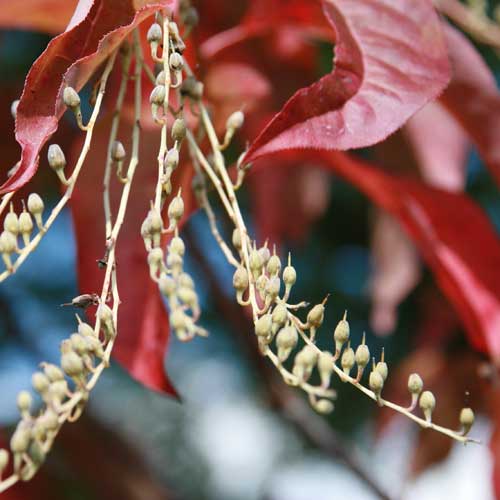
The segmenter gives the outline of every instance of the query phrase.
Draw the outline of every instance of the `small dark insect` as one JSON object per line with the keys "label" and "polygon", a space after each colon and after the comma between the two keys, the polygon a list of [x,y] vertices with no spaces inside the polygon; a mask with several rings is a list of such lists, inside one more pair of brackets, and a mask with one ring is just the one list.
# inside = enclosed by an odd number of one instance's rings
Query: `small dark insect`
{"label": "small dark insect", "polygon": [[82,308],[84,309],[92,305],[97,305],[99,302],[99,296],[94,293],[92,294],[84,294],[73,298],[71,302],[67,303],[61,304],[61,307],[66,306],[70,306]]}

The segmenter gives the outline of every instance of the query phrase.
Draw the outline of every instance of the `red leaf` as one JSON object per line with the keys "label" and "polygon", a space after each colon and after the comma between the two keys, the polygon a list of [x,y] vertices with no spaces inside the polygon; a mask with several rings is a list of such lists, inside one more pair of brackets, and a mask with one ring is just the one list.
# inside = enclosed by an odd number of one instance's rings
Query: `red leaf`
{"label": "red leaf", "polygon": [[388,335],[395,329],[397,321],[397,308],[400,303],[418,283],[420,276],[420,265],[417,252],[410,240],[396,220],[385,212],[377,211],[375,215],[372,236],[372,247],[373,273],[371,277],[370,290],[372,298],[372,308],[370,322],[373,329],[377,335]]}
{"label": "red leaf", "polygon": [[[465,133],[456,121],[438,101],[429,103],[412,117],[403,128],[401,135],[395,134],[387,141],[377,146],[377,155],[384,166],[398,171],[412,163],[409,159],[414,155],[422,178],[432,186],[452,191],[462,192],[465,184],[465,174],[468,143]],[[375,220],[372,244],[374,267],[371,289],[373,300],[371,323],[376,333],[381,334],[389,333],[394,329],[397,318],[397,306],[417,284],[420,274],[419,260],[413,245],[396,221],[386,215],[380,215]],[[402,140],[403,134],[407,141]]]}
{"label": "red leaf", "polygon": [[500,258],[500,243],[493,227],[483,212],[465,195],[453,193],[430,187],[422,183],[391,176],[343,153],[317,153],[329,169],[341,175],[358,188],[375,203],[397,218],[416,245],[434,274],[439,285],[459,315],[475,348],[488,352],[495,358],[500,356]]}
{"label": "red leaf", "polygon": [[22,149],[21,161],[17,170],[0,188],[0,194],[15,190],[29,181],[36,171],[41,148],[52,134],[57,130],[58,122],[65,110],[60,96],[64,83],[80,90],[96,69],[139,23],[159,9],[172,4],[173,0],[161,0],[157,3],[145,7],[137,12],[136,7],[145,3],[131,0],[95,0],[90,7],[89,1],[81,0],[71,24],[86,14],[82,21],[64,33],[54,38],[34,64],[27,77],[17,112],[16,129],[16,138]]}
{"label": "red leaf", "polygon": [[298,39],[307,37],[331,39],[331,32],[322,14],[320,1],[316,0],[253,0],[250,4],[244,17],[238,25],[230,29],[218,32],[203,43],[200,48],[203,57],[207,59],[214,59],[223,51],[240,43],[245,42],[252,38],[263,36],[273,33],[279,35],[279,33],[287,30],[300,28],[300,36],[294,37],[292,43]]}
{"label": "red leaf", "polygon": [[452,66],[452,79],[449,86],[441,97],[441,101],[462,125],[478,149],[480,154],[498,183],[500,183],[500,93],[497,88],[493,74],[474,47],[461,33],[452,27],[443,23],[447,39],[450,58]]}
{"label": "red leaf", "polygon": [[335,33],[335,70],[312,85],[297,92],[257,138],[250,149],[246,159],[251,160],[268,153],[291,148],[346,149],[364,147],[380,141],[399,128],[414,113],[443,90],[449,79],[449,67],[446,48],[439,21],[430,1],[402,0],[396,3],[383,0],[356,2],[349,0],[323,0],[324,11]]}
{"label": "red leaf", "polygon": [[13,28],[44,32],[51,34],[58,34],[64,31],[77,5],[77,0],[31,0],[20,2],[8,0],[0,0],[0,26],[4,28]]}
{"label": "red leaf", "polygon": [[402,130],[410,143],[417,161],[422,178],[432,186],[452,191],[460,192],[464,190],[466,178],[466,167],[469,142],[463,129],[438,101],[429,103],[409,120]]}
{"label": "red leaf", "polygon": [[[117,244],[117,263],[118,285],[121,303],[118,316],[118,336],[112,354],[135,379],[154,390],[175,394],[171,384],[164,374],[164,361],[169,332],[168,317],[156,284],[150,279],[145,248],[140,232],[141,225],[148,211],[150,200],[156,184],[157,169],[147,167],[156,164],[158,141],[157,129],[144,128],[141,135],[140,166],[136,172],[124,222]],[[97,180],[101,178],[105,161],[110,122],[109,117],[97,125],[94,143],[78,182],[71,203],[77,242],[77,259],[79,286],[82,293],[96,292],[102,289],[103,272],[98,269],[96,261],[104,256],[104,214],[100,184]],[[181,179],[174,177],[174,181],[183,187],[186,212],[190,212],[195,203],[190,198],[191,169],[186,165]],[[115,178],[112,183],[111,196],[113,213],[116,214],[121,187]],[[131,127],[128,123],[120,128],[119,136],[129,152],[130,145],[126,138],[130,137]]]}

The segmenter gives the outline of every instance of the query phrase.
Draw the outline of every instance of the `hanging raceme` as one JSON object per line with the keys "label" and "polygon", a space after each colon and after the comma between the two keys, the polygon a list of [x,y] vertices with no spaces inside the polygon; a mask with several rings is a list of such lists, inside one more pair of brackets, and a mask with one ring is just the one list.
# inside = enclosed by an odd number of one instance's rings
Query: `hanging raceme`
{"label": "hanging raceme", "polygon": [[[182,189],[173,192],[172,175],[180,166],[180,150],[185,145],[196,172],[192,187],[199,205],[206,214],[211,231],[229,264],[234,267],[233,281],[238,305],[251,308],[259,349],[277,369],[286,384],[299,387],[306,393],[313,408],[323,414],[332,412],[336,395],[332,385],[333,376],[359,390],[382,406],[386,406],[408,417],[424,428],[430,428],[463,443],[474,441],[467,436],[475,418],[471,408],[464,408],[456,422],[463,428],[457,431],[439,426],[431,420],[437,401],[417,373],[408,379],[409,402],[407,407],[384,400],[383,392],[389,370],[382,351],[380,358],[372,356],[364,336],[358,346],[353,342],[346,312],[331,337],[332,351],[321,351],[316,345],[326,313],[327,297],[303,314],[308,305],[305,301],[293,303],[290,298],[298,277],[290,253],[284,263],[275,250],[250,238],[235,192],[243,182],[249,166],[238,162],[235,182],[231,179],[223,153],[245,121],[241,109],[229,116],[222,142],[218,136],[203,98],[203,86],[183,57],[184,40],[198,20],[196,10],[187,2],[182,2],[179,17],[183,34],[168,12],[158,15],[147,34],[148,49],[156,66],[149,69],[145,63],[138,31],[110,56],[100,79],[99,90],[92,114],[87,124],[83,124],[78,93],[69,86],[64,89],[62,101],[72,111],[85,139],[80,155],[70,175],[64,152],[56,143],[49,146],[48,163],[66,189],[62,197],[46,218],[43,200],[38,194],[31,194],[18,215],[15,211],[11,193],[3,197],[0,212],[9,207],[0,238],[0,251],[6,269],[0,275],[1,282],[13,274],[36,248],[70,198],[91,145],[93,131],[101,106],[108,78],[118,58],[122,76],[117,95],[109,135],[106,163],[103,170],[103,198],[106,234],[105,255],[97,264],[105,270],[102,290],[74,298],[70,305],[84,307],[98,305],[94,325],[88,324],[77,315],[74,333],[62,342],[60,367],[45,363],[33,374],[32,383],[43,404],[35,409],[30,394],[22,390],[17,402],[21,417],[10,443],[10,452],[0,449],[0,475],[12,461],[13,473],[0,481],[0,493],[20,480],[29,480],[42,464],[63,423],[78,419],[94,386],[109,362],[118,331],[118,318],[120,301],[117,275],[116,250],[137,168],[152,168],[147,164],[141,164],[139,149],[142,100],[141,78],[143,70],[155,86],[150,96],[151,114],[159,129],[156,185],[151,194],[151,203],[141,228],[150,276],[166,300],[170,314],[170,326],[180,341],[189,341],[198,336],[205,337],[208,333],[199,323],[201,312],[193,278],[184,269],[184,258],[187,250],[178,230],[185,208]],[[134,80],[134,122],[129,153],[118,136],[120,121],[129,78]],[[210,187],[214,190],[233,228],[231,246],[221,235],[208,193]],[[110,199],[110,184],[114,174],[122,186],[118,211],[113,215]],[[163,235],[170,235],[169,245],[163,246]],[[419,406],[422,416],[413,413]],[[210,150],[205,151],[205,138]],[[314,382],[317,371],[319,383]]]}

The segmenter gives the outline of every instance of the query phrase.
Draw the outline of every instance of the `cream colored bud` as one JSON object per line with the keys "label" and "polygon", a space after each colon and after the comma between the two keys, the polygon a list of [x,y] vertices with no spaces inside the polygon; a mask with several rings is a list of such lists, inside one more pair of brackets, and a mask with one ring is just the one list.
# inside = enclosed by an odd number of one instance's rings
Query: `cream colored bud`
{"label": "cream colored bud", "polygon": [[177,278],[179,286],[180,286],[193,289],[195,288],[194,282],[191,276],[187,273],[182,273]]}
{"label": "cream colored bud", "polygon": [[281,303],[274,308],[274,309],[272,313],[272,318],[273,324],[278,326],[279,327],[283,326],[286,322],[288,318],[288,312],[285,304]]}
{"label": "cream colored bud", "polygon": [[[70,337],[70,343],[71,349],[75,351],[78,355],[82,356],[88,353],[90,346],[85,337],[77,333],[73,333]],[[89,338],[94,338],[93,336]]]}
{"label": "cream colored bud", "polygon": [[249,265],[253,275],[256,278],[261,275],[263,267],[263,263],[262,258],[258,251],[256,250],[252,250],[250,254],[249,261]]}
{"label": "cream colored bud", "polygon": [[4,219],[4,230],[11,233],[15,236],[17,236],[17,235],[20,231],[19,219],[16,213],[12,211],[11,211],[6,214],[6,215]]}
{"label": "cream colored bud", "polygon": [[185,245],[183,241],[180,237],[176,236],[176,237],[172,238],[169,247],[170,252],[175,253],[179,255],[184,256],[185,252]]}
{"label": "cream colored bud", "polygon": [[333,357],[331,353],[327,351],[324,351],[319,355],[317,364],[320,375],[322,387],[326,388],[330,385],[330,381],[333,370],[333,363],[334,365]]}
{"label": "cream colored bud", "polygon": [[176,22],[174,21],[170,21],[169,24],[169,29],[170,35],[172,39],[177,41],[178,40],[181,38],[180,35],[178,26]]}
{"label": "cream colored bud", "polygon": [[368,364],[370,360],[370,352],[368,346],[365,344],[360,344],[356,350],[355,357],[356,364],[362,369],[364,369]]}
{"label": "cream colored bud", "polygon": [[234,247],[238,250],[240,250],[242,247],[241,234],[239,229],[235,228],[233,231],[232,236],[232,243]]}
{"label": "cream colored bud", "polygon": [[424,385],[422,379],[418,374],[414,373],[409,376],[408,381],[408,389],[411,394],[415,394],[418,395],[422,392],[423,386]]}
{"label": "cream colored bud", "polygon": [[93,336],[86,336],[82,338],[86,341],[87,347],[87,351],[93,353],[98,357],[102,359],[104,357],[104,353],[102,345],[100,341],[97,337]]}
{"label": "cream colored bud", "polygon": [[178,142],[182,142],[186,135],[187,130],[186,129],[186,125],[184,119],[180,118],[176,118],[178,119],[175,119],[173,125],[172,124],[171,135],[173,140]]}
{"label": "cream colored bud", "polygon": [[153,23],[148,30],[147,35],[147,39],[148,43],[161,43],[163,35],[161,26],[157,23]]}
{"label": "cream colored bud", "polygon": [[46,457],[46,453],[41,443],[36,440],[32,440],[28,450],[28,454],[32,462],[37,466],[38,466],[44,462]]}
{"label": "cream colored bud", "polygon": [[74,88],[68,86],[64,89],[63,94],[63,101],[66,106],[73,110],[79,108],[80,104],[80,98],[78,94],[75,90]]}
{"label": "cream colored bud", "polygon": [[20,422],[17,427],[11,438],[10,443],[10,447],[13,453],[23,453],[27,451],[30,443],[31,435],[29,428],[21,422]]}
{"label": "cream colored bud", "polygon": [[0,476],[4,470],[7,466],[9,461],[9,456],[8,452],[4,449],[0,449]]}
{"label": "cream colored bud", "polygon": [[59,426],[59,422],[57,413],[52,410],[53,409],[47,408],[42,416],[46,427],[49,431],[55,431]]}
{"label": "cream colored bud", "polygon": [[372,370],[369,377],[369,386],[372,391],[378,396],[379,396],[384,384],[384,380],[381,374],[376,370]]}
{"label": "cream colored bud", "polygon": [[323,414],[328,414],[332,412],[334,408],[334,404],[329,400],[325,399],[320,399],[314,406],[314,408],[318,413]]}
{"label": "cream colored bud", "polygon": [[161,70],[158,74],[155,79],[155,85],[165,85],[165,74],[164,70]]}
{"label": "cream colored bud", "polygon": [[[281,329],[278,333],[276,339],[276,344],[278,348],[285,349],[290,351],[295,348],[298,342],[298,333],[295,327],[290,325]],[[285,361],[282,358],[281,361]]]}
{"label": "cream colored bud", "polygon": [[49,378],[43,373],[39,372],[35,372],[32,376],[32,383],[33,387],[38,393],[43,394],[46,392],[49,386],[50,382]]}
{"label": "cream colored bud", "polygon": [[310,327],[314,327],[316,328],[320,327],[323,322],[325,309],[323,304],[317,304],[310,310],[307,316],[307,322]]}
{"label": "cream colored bud", "polygon": [[173,310],[170,315],[170,321],[171,327],[175,330],[182,330],[186,328],[187,326],[187,320],[186,316],[182,310],[182,309],[178,308],[178,309]]}
{"label": "cream colored bud", "polygon": [[255,323],[255,334],[260,337],[267,337],[271,335],[272,325],[272,318],[271,314],[265,314],[258,319]]}
{"label": "cream colored bud", "polygon": [[183,57],[178,53],[174,52],[170,54],[169,60],[169,64],[170,68],[174,71],[179,71],[183,69],[184,63]]}
{"label": "cream colored bud", "polygon": [[155,105],[159,106],[163,105],[166,95],[165,89],[164,85],[158,85],[153,88],[153,89],[150,95],[150,104]]}
{"label": "cream colored bud", "polygon": [[179,221],[182,217],[184,213],[184,204],[183,200],[181,196],[177,196],[172,199],[169,205],[168,210],[168,218],[175,221]]}
{"label": "cream colored bud", "polygon": [[279,274],[281,270],[281,263],[280,258],[276,255],[272,255],[269,259],[267,263],[266,269],[268,274],[271,276],[275,276]]}
{"label": "cream colored bud", "polygon": [[170,277],[166,275],[162,275],[158,283],[160,291],[165,297],[170,297],[175,294],[176,290],[176,285],[175,280]]}
{"label": "cream colored bud", "polygon": [[354,351],[351,347],[347,347],[349,348],[345,349],[342,355],[341,360],[341,364],[343,371],[346,375],[349,375],[351,370],[355,363],[355,355]]}
{"label": "cream colored bud", "polygon": [[105,304],[106,303],[101,303],[98,308],[97,313],[98,316],[101,322],[105,323],[108,322],[113,321],[113,313],[110,307]]}
{"label": "cream colored bud", "polygon": [[297,344],[299,339],[299,335],[296,329],[292,326],[288,326],[281,329],[276,337],[276,346],[278,349],[278,357],[281,363],[287,360],[290,354]]}
{"label": "cream colored bud", "polygon": [[473,425],[475,420],[475,416],[473,411],[472,409],[467,407],[461,410],[459,419],[461,424],[463,428],[463,435],[467,435]]}
{"label": "cream colored bud", "polygon": [[229,116],[226,123],[226,129],[238,130],[239,129],[243,126],[244,120],[244,115],[242,111],[236,111]]}
{"label": "cream colored bud", "polygon": [[294,361],[293,374],[303,381],[307,381],[311,375],[312,371],[317,360],[317,354],[314,348],[309,345],[305,345],[302,349],[296,356]]}
{"label": "cream colored bud", "polygon": [[18,393],[17,400],[17,406],[20,412],[23,413],[29,412],[30,409],[32,404],[32,398],[31,394],[27,391],[21,391]]}
{"label": "cream colored bud", "polygon": [[48,149],[47,155],[49,166],[55,171],[64,169],[66,165],[66,159],[64,154],[62,150],[58,144],[51,144]]}
{"label": "cream colored bud", "polygon": [[44,371],[50,382],[54,382],[64,380],[64,375],[60,368],[53,364],[45,363],[44,362],[43,367]]}
{"label": "cream colored bud", "polygon": [[63,370],[68,376],[72,377],[81,375],[84,371],[84,367],[82,359],[77,353],[73,351],[65,352],[61,357],[61,366]]}
{"label": "cream colored bud", "polygon": [[8,231],[3,231],[0,235],[0,250],[1,252],[9,255],[13,253],[17,250],[17,240],[16,236],[12,233]]}
{"label": "cream colored bud", "polygon": [[432,414],[435,408],[436,404],[435,397],[431,391],[424,391],[420,396],[419,403],[420,407],[424,414],[426,421],[430,422],[432,418]]}
{"label": "cream colored bud", "polygon": [[258,290],[260,298],[264,301],[266,293],[265,291],[267,284],[269,280],[265,274],[261,274],[257,279],[255,285],[257,290]]}
{"label": "cream colored bud", "polygon": [[175,148],[171,148],[167,153],[165,157],[164,164],[165,168],[169,169],[174,170],[176,169],[179,163],[179,151]]}
{"label": "cream colored bud", "polygon": [[233,284],[234,288],[238,291],[244,291],[248,288],[249,284],[249,278],[246,269],[240,266],[235,271],[233,275]]}
{"label": "cream colored bud", "polygon": [[160,266],[163,261],[164,255],[163,251],[160,247],[156,247],[152,249],[151,250],[148,254],[147,260],[150,267],[152,266],[156,267]]}
{"label": "cream colored bud", "polygon": [[386,379],[387,381],[388,373],[388,367],[386,363],[382,361],[379,361],[376,365],[376,370],[382,377],[385,383]]}
{"label": "cream colored bud", "polygon": [[33,424],[31,431],[31,437],[36,440],[40,441],[44,441],[46,437],[47,433],[47,428],[43,419],[44,418],[38,417]]}
{"label": "cream colored bud", "polygon": [[111,150],[111,157],[113,161],[118,162],[122,161],[124,160],[126,156],[126,152],[124,146],[121,141],[115,140],[112,145]]}
{"label": "cream colored bud", "polygon": [[33,215],[40,215],[43,213],[44,209],[44,205],[43,201],[39,195],[35,193],[31,193],[28,198],[27,205],[29,212]]}
{"label": "cream colored bud", "polygon": [[105,334],[107,340],[109,340],[115,336],[115,331],[113,317],[113,312],[110,307],[103,303],[101,303],[98,308],[96,314],[99,319],[101,323],[101,327]]}
{"label": "cream colored bud", "polygon": [[29,240],[34,227],[33,222],[31,216],[28,212],[24,211],[19,216],[18,224],[20,233],[23,237],[25,245],[29,244]]}
{"label": "cream colored bud", "polygon": [[178,297],[181,302],[187,305],[191,308],[195,308],[198,303],[198,298],[196,292],[192,288],[184,287],[179,287],[178,292]]}
{"label": "cream colored bud", "polygon": [[350,333],[350,329],[348,321],[346,320],[344,315],[344,319],[340,320],[335,329],[334,334],[334,339],[337,353],[338,351],[339,353],[343,346],[349,339]]}
{"label": "cream colored bud", "polygon": [[265,247],[261,247],[258,251],[260,255],[262,260],[263,266],[266,266],[271,256],[269,249],[268,250],[267,246],[263,246]]}
{"label": "cream colored bud", "polygon": [[174,274],[175,275],[179,274],[182,270],[183,266],[183,259],[180,255],[172,253],[170,253],[167,257],[166,263],[168,268],[171,269]]}
{"label": "cream colored bud", "polygon": [[296,271],[294,267],[290,265],[289,265],[284,268],[283,275],[283,280],[286,286],[292,286],[295,284],[297,277]]}
{"label": "cream colored bud", "polygon": [[305,345],[299,353],[300,357],[300,363],[311,368],[315,365],[318,359],[318,354],[315,348],[310,345]]}
{"label": "cream colored bud", "polygon": [[156,208],[152,207],[149,212],[147,218],[149,222],[149,227],[151,234],[155,235],[156,234],[161,233],[161,232],[163,228],[163,224],[162,219],[160,214]]}
{"label": "cream colored bud", "polygon": [[68,390],[68,385],[65,379],[61,380],[58,380],[51,383],[49,387],[49,396],[55,400],[60,401],[67,396]]}
{"label": "cream colored bud", "polygon": [[83,322],[79,322],[78,327],[78,333],[81,335],[85,337],[93,337],[95,336],[95,332],[94,328],[87,323]]}
{"label": "cream colored bud", "polygon": [[281,284],[280,278],[278,276],[274,276],[267,281],[265,288],[266,294],[273,300],[277,297],[279,296]]}

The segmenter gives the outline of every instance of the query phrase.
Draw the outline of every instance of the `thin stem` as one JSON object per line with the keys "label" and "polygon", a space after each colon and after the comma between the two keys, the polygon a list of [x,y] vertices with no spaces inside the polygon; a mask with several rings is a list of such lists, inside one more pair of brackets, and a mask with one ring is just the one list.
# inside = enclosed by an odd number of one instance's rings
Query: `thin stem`
{"label": "thin stem", "polygon": [[169,64],[169,23],[168,16],[164,16],[163,27],[163,46],[162,59],[164,75],[165,98],[163,104],[163,121],[161,131],[160,146],[158,154],[158,180],[155,191],[155,197],[154,206],[159,214],[161,211],[162,187],[161,180],[164,174],[164,161],[168,146],[167,141],[167,118],[169,109],[169,105],[171,78]]}
{"label": "thin stem", "polygon": [[2,214],[5,209],[8,205],[15,193],[15,191],[7,193],[2,197],[0,204],[0,215]]}
{"label": "thin stem", "polygon": [[126,93],[129,76],[130,63],[131,59],[129,51],[123,56],[122,63],[122,77],[115,106],[110,132],[104,176],[104,189],[103,198],[106,229],[106,239],[110,239],[112,227],[112,217],[110,199],[110,186],[111,172],[113,164],[112,152],[113,146],[117,136],[123,104]]}
{"label": "thin stem", "polygon": [[199,201],[200,205],[203,209],[207,215],[212,234],[214,238],[223,252],[227,260],[231,265],[235,267],[239,267],[239,263],[234,256],[226,242],[223,239],[217,227],[216,218],[210,203],[205,189],[199,194]]}

